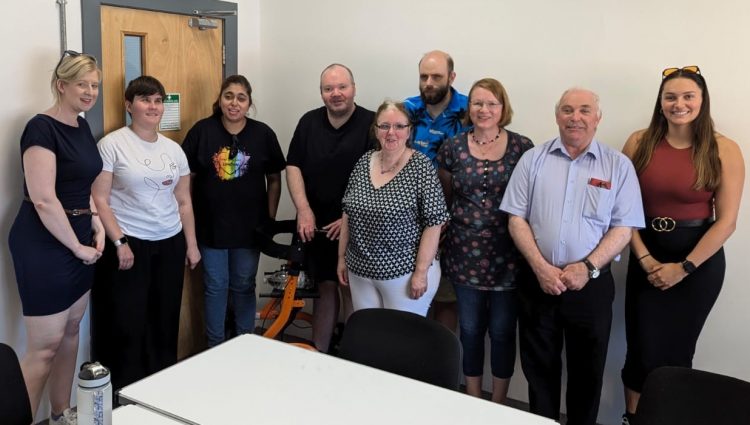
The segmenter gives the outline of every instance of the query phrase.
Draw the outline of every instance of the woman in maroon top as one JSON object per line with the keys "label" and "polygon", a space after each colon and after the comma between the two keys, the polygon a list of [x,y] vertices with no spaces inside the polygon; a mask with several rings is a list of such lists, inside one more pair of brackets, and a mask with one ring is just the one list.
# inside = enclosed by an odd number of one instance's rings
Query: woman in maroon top
{"label": "woman in maroon top", "polygon": [[725,272],[725,261],[722,246],[735,229],[744,181],[744,163],[737,143],[715,132],[710,114],[710,100],[705,80],[697,66],[665,69],[650,126],[630,136],[623,150],[632,160],[639,176],[647,227],[633,233],[626,289],[626,322],[627,354],[622,376],[624,382],[627,414],[622,419],[626,424],[636,409],[644,380],[650,371],[661,366],[691,367],[698,337],[709,313],[720,292]]}

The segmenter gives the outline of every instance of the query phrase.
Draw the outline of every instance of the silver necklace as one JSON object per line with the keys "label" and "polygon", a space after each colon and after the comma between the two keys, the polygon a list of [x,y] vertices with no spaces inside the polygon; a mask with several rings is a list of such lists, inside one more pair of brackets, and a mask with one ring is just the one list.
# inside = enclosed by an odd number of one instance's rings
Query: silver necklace
{"label": "silver necklace", "polygon": [[399,166],[401,158],[403,155],[404,150],[398,157],[396,161],[391,167],[387,168],[384,167],[384,166],[383,154],[381,150],[379,157],[380,161],[380,173],[381,175],[392,172]]}

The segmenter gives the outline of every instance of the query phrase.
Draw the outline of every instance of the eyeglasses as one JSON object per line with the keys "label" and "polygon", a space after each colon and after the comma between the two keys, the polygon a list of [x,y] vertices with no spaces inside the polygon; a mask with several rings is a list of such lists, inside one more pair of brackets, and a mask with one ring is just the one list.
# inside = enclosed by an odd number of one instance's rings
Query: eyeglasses
{"label": "eyeglasses", "polygon": [[470,103],[470,106],[476,109],[481,109],[485,106],[489,109],[494,109],[502,106],[502,103],[496,102],[488,102],[474,101]]}
{"label": "eyeglasses", "polygon": [[390,131],[392,129],[397,132],[401,132],[408,129],[410,126],[410,124],[394,124],[382,123],[384,124],[379,124],[375,126],[375,127],[381,131],[386,132]]}
{"label": "eyeglasses", "polygon": [[233,134],[232,135],[232,143],[230,147],[229,154],[229,159],[233,160],[234,159],[235,159],[238,154],[238,140],[237,135]]}
{"label": "eyeglasses", "polygon": [[673,67],[667,68],[662,71],[662,77],[663,79],[675,73],[680,71],[699,75],[701,74],[700,70],[698,66],[692,65],[694,66],[686,66],[681,68]]}
{"label": "eyeglasses", "polygon": [[94,56],[77,52],[72,50],[67,50],[63,52],[63,53],[60,59],[55,68],[55,75],[57,79],[61,79],[60,78],[58,71],[63,61],[66,56],[77,57],[82,55],[92,60],[97,65],[97,61]]}

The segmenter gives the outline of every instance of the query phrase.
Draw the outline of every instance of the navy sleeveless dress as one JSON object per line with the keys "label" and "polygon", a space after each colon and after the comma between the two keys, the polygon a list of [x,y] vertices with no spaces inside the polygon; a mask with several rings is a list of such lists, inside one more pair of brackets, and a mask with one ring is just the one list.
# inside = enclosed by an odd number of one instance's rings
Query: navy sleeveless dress
{"label": "navy sleeveless dress", "polygon": [[[13,260],[24,316],[44,316],[64,311],[90,289],[93,282],[94,265],[86,265],[47,230],[31,202],[23,201],[9,234],[9,245]],[[40,113],[29,121],[21,137],[21,155],[31,146],[40,146],[53,152],[56,157],[56,194],[64,209],[81,209],[90,208],[91,185],[102,169],[102,162],[89,126],[85,119],[78,117],[78,127],[70,126]],[[71,225],[81,244],[91,245],[92,240],[91,215],[71,216],[67,215]],[[28,190],[24,183],[24,194],[28,197]]]}

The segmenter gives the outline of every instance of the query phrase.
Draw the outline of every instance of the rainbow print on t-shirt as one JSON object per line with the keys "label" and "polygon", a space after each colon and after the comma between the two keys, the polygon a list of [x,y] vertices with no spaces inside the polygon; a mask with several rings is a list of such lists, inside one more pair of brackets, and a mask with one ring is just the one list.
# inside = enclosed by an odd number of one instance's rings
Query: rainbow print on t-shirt
{"label": "rainbow print on t-shirt", "polygon": [[220,180],[229,181],[240,177],[244,175],[249,165],[250,155],[240,149],[238,150],[237,154],[234,158],[230,158],[230,147],[222,147],[217,153],[213,155],[213,162],[217,176]]}

